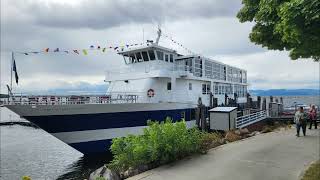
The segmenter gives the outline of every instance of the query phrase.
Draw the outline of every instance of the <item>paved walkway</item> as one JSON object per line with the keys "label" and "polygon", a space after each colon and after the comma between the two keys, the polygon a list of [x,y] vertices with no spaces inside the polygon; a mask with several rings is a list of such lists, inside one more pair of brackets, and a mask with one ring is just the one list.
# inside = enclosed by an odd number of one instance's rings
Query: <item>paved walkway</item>
{"label": "paved walkway", "polygon": [[298,178],[302,170],[310,163],[315,160],[319,159],[320,154],[320,130],[307,130],[307,137],[295,137],[295,129],[293,129],[269,133],[256,136],[245,140],[224,145],[210,151],[205,155],[194,156],[172,164],[159,167],[128,179],[133,180],[196,180],[253,180],[294,180]]}

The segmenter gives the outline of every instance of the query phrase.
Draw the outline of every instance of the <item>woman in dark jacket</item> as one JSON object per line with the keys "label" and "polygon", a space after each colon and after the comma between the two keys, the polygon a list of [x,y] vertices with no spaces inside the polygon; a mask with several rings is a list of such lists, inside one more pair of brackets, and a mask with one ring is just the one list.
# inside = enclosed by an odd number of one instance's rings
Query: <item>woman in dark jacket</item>
{"label": "woman in dark jacket", "polygon": [[312,127],[313,122],[315,126],[315,129],[317,129],[317,108],[316,110],[315,105],[312,105],[311,109],[309,111],[310,124],[309,129],[313,128]]}

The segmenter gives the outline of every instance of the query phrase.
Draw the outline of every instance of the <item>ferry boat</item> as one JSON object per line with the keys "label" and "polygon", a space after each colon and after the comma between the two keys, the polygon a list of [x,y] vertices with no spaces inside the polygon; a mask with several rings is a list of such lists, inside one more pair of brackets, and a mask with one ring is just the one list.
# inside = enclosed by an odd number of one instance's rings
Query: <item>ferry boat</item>
{"label": "ferry boat", "polygon": [[106,94],[98,96],[65,96],[61,97],[53,96],[24,96],[12,98],[5,106],[22,117],[30,121],[62,141],[84,154],[103,152],[107,151],[113,138],[125,136],[129,134],[136,134],[141,133],[143,128],[147,126],[147,120],[164,121],[168,116],[175,121],[184,119],[189,127],[195,126],[195,111],[200,97],[204,106],[210,106],[214,97],[218,105],[225,104],[227,97],[234,99],[239,103],[247,103],[247,71],[239,68],[228,65],[200,55],[183,55],[172,49],[159,45],[159,40],[161,36],[161,29],[155,42],[151,41],[147,44],[137,47],[119,51],[118,54],[123,57],[125,67],[121,69],[108,69],[105,76],[106,88]]}

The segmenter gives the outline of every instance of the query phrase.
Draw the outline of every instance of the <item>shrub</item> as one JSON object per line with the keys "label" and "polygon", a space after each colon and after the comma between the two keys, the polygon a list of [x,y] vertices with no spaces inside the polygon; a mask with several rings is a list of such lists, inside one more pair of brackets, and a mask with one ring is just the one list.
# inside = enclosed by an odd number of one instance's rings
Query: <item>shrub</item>
{"label": "shrub", "polygon": [[202,153],[206,153],[209,149],[217,146],[221,144],[223,144],[223,138],[221,134],[217,133],[209,133],[203,132],[202,134],[201,132],[200,149]]}
{"label": "shrub", "polygon": [[31,180],[31,177],[29,176],[24,176],[23,175],[22,180]]}
{"label": "shrub", "polygon": [[107,180],[103,177],[96,177],[95,180]]}
{"label": "shrub", "polygon": [[225,137],[226,141],[233,142],[241,139],[241,136],[236,134],[236,133],[232,131],[229,131],[227,132]]}
{"label": "shrub", "polygon": [[273,126],[268,126],[264,127],[262,131],[260,132],[262,133],[266,133],[271,132],[275,129],[274,128]]}
{"label": "shrub", "polygon": [[197,128],[188,129],[184,120],[174,123],[169,118],[164,122],[148,121],[148,128],[145,128],[142,135],[131,135],[124,137],[113,139],[111,147],[111,151],[114,156],[113,160],[108,165],[108,167],[116,172],[123,172],[130,168],[136,168],[140,165],[157,164],[162,164],[176,160],[193,153],[200,152],[202,134]]}

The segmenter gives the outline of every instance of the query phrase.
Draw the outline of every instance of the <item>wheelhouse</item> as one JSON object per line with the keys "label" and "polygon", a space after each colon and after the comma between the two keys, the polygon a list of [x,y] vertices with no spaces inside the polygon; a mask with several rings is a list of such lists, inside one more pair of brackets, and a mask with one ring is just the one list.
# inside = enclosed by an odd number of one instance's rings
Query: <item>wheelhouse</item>
{"label": "wheelhouse", "polygon": [[144,62],[157,61],[161,61],[169,63],[174,63],[175,58],[179,55],[173,50],[159,46],[155,44],[151,44],[144,47],[137,48],[135,49],[131,49],[124,51],[119,52],[118,54],[122,55],[126,64],[132,64]]}

